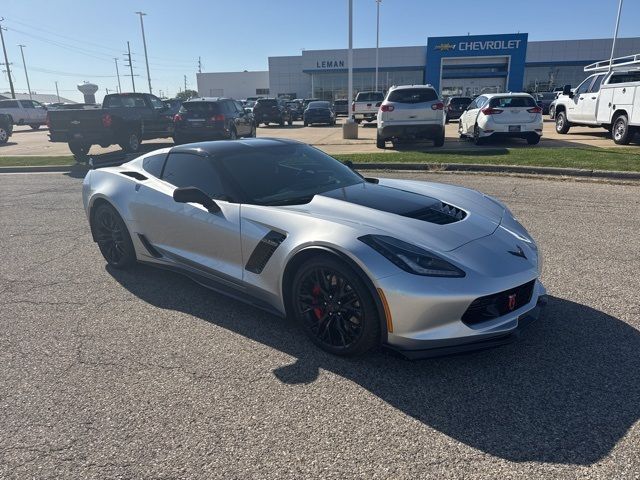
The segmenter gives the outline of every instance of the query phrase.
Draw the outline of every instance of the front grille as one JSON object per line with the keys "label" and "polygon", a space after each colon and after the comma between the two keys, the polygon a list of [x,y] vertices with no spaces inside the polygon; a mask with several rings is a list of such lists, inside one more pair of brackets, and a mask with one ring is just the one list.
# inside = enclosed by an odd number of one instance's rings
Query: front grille
{"label": "front grille", "polygon": [[441,225],[453,223],[461,220],[466,217],[466,212],[458,208],[440,201],[439,204],[406,213],[404,216]]}
{"label": "front grille", "polygon": [[[525,305],[530,302],[535,284],[535,279],[527,283],[511,289],[498,293],[477,298],[470,305],[462,317],[462,321],[466,324],[471,325],[494,319],[507,314]],[[515,295],[515,301],[510,309],[510,296]]]}

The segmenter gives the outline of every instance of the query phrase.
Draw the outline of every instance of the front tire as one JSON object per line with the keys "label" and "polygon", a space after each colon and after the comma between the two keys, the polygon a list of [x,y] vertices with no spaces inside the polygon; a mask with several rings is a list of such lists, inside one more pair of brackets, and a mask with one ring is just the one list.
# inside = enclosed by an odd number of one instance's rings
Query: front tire
{"label": "front tire", "polygon": [[324,256],[309,259],[302,264],[294,276],[292,284],[291,311],[311,341],[324,350],[335,355],[350,356],[362,354],[377,346],[380,341],[380,323],[375,302],[368,288],[358,274],[345,264],[335,259]]}
{"label": "front tire", "polygon": [[237,137],[237,133],[235,129],[233,127],[230,131],[229,136],[229,140],[235,140],[239,137]]}
{"label": "front tire", "polygon": [[379,149],[385,149],[386,147],[386,142],[384,138],[383,138],[378,134],[377,133],[376,140],[376,147]]}
{"label": "front tire", "polygon": [[114,207],[108,204],[104,203],[98,206],[91,219],[91,229],[100,250],[107,263],[113,267],[119,269],[128,269],[136,263],[136,256],[134,247],[126,225]]}
{"label": "front tire", "polygon": [[474,126],[473,139],[473,143],[476,145],[481,145],[484,143],[484,139],[480,136],[480,130],[478,125],[477,124]]}
{"label": "front tire", "polygon": [[443,128],[440,134],[435,138],[434,139],[434,146],[437,147],[441,147],[444,145],[445,141],[445,135],[444,128]]}
{"label": "front tire", "polygon": [[74,157],[77,162],[81,162],[85,160],[87,156],[90,149],[90,145],[79,143],[75,143],[73,142],[68,144],[70,150],[74,156]]}
{"label": "front tire", "polygon": [[570,127],[565,110],[557,113],[555,120],[556,132],[560,134],[565,134],[569,132]]}
{"label": "front tire", "polygon": [[622,113],[621,115],[617,116],[613,123],[612,133],[612,137],[615,143],[619,145],[627,145],[631,140],[633,134],[628,124],[628,117]]}

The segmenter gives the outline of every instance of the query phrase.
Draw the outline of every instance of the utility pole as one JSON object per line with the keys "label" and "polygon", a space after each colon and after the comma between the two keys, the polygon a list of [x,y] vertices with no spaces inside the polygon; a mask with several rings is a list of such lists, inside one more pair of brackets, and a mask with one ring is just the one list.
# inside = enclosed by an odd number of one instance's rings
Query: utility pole
{"label": "utility pole", "polygon": [[201,58],[199,55],[198,60],[198,73],[202,73],[202,67]]}
{"label": "utility pole", "polygon": [[107,88],[105,88],[106,92],[106,95],[109,95],[109,89]]}
{"label": "utility pole", "polygon": [[57,98],[58,103],[60,103],[60,99],[58,87],[58,81],[55,81],[56,92]]}
{"label": "utility pole", "polygon": [[140,20],[143,42],[144,50],[146,66],[148,80],[149,90],[150,95],[152,92],[149,65],[148,61],[146,41],[143,21],[143,17],[147,14],[140,11],[138,12],[134,12],[140,16]]}
{"label": "utility pole", "polygon": [[188,76],[184,75],[184,89],[186,92],[187,88],[187,77]]}
{"label": "utility pole", "polygon": [[[7,72],[9,83],[11,94],[13,99],[15,99],[15,92],[13,83],[11,75],[10,64],[8,58],[3,36],[2,31],[7,29],[3,28],[0,23],[0,39],[2,44],[4,54],[5,64]],[[4,19],[4,17],[0,17],[0,21],[1,23]]]}
{"label": "utility pole", "polygon": [[32,101],[32,95],[29,80],[23,49],[26,46],[22,44],[19,44],[21,45],[17,45],[20,47],[23,64],[24,68],[27,85],[28,89],[29,97]]}
{"label": "utility pole", "polygon": [[130,69],[130,73],[132,84],[133,92],[135,93],[136,92],[135,87],[134,75],[133,70],[131,57],[130,44],[128,40],[127,43],[128,53],[126,54],[128,58],[128,65],[127,65]]}
{"label": "utility pole", "polygon": [[612,44],[612,48],[611,53],[609,65],[609,71],[611,71],[613,65],[613,61],[616,42],[618,34],[620,20],[623,2],[623,0],[619,0],[618,10],[617,14],[616,25]]}
{"label": "utility pole", "polygon": [[118,93],[122,93],[121,86],[119,71],[118,64],[118,59],[116,58],[114,58],[116,70],[117,77],[118,83]]}
{"label": "utility pole", "polygon": [[380,4],[382,0],[376,0],[377,8],[377,18],[376,41],[376,55],[375,78],[375,92],[379,91],[378,86],[379,85],[378,81],[379,59],[379,38],[380,16]]}

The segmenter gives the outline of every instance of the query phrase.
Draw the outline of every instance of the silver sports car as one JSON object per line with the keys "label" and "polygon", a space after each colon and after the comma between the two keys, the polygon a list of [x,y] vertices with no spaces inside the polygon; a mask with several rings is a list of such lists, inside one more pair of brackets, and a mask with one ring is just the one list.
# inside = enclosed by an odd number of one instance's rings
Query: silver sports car
{"label": "silver sports car", "polygon": [[482,193],[457,186],[406,180],[365,178],[346,165],[307,144],[281,139],[250,139],[189,144],[154,151],[118,167],[90,170],[83,183],[83,200],[93,236],[107,262],[115,268],[126,268],[142,262],[179,271],[205,286],[281,315],[294,318],[317,346],[338,355],[360,354],[378,345],[388,346],[412,358],[447,354],[506,343],[537,315],[546,295],[540,280],[541,256],[534,240],[501,202]]}

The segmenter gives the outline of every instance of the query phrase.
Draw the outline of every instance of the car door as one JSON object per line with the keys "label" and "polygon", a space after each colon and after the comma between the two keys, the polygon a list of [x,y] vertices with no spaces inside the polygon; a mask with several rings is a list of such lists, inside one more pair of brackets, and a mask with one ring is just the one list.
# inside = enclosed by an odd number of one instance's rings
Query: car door
{"label": "car door", "polygon": [[162,101],[153,95],[148,95],[147,97],[149,104],[151,114],[145,126],[148,134],[150,134],[157,138],[166,137],[170,135],[169,126],[169,119],[168,110]]}
{"label": "car door", "polygon": [[42,124],[46,123],[46,119],[47,111],[46,107],[39,102],[33,101],[34,108],[33,113],[33,120],[34,124]]}
{"label": "car door", "polygon": [[33,102],[29,100],[21,100],[19,101],[21,108],[21,117],[24,124],[29,124],[35,121],[35,108]]}
{"label": "car door", "polygon": [[241,105],[235,101],[230,100],[226,102],[229,113],[232,116],[236,130],[238,136],[248,136],[248,131],[245,112]]}
{"label": "car door", "polygon": [[151,245],[162,254],[180,265],[221,281],[233,283],[239,281],[242,276],[242,257],[240,237],[240,205],[223,200],[215,199],[221,211],[212,214],[201,205],[175,202],[172,195],[175,188],[193,186],[199,188],[212,197],[225,197],[227,193],[213,160],[207,156],[181,152],[175,152],[168,155],[159,180],[154,179],[141,183],[131,208],[135,223]]}
{"label": "car door", "polygon": [[460,130],[462,134],[468,134],[472,132],[472,127],[470,130],[470,125],[474,125],[478,112],[478,102],[479,98],[477,98],[471,102],[465,111],[462,116],[461,122],[461,126]]}
{"label": "car door", "polygon": [[583,110],[585,106],[585,101],[588,95],[587,93],[596,75],[593,75],[584,80],[575,90],[573,98],[571,98],[567,104],[567,116],[570,121],[582,122],[584,119]]}
{"label": "car door", "polygon": [[583,121],[594,124],[597,123],[596,118],[596,110],[598,102],[600,89],[601,84],[606,74],[600,74],[596,75],[588,90],[584,96],[584,100],[581,100],[580,114]]}

